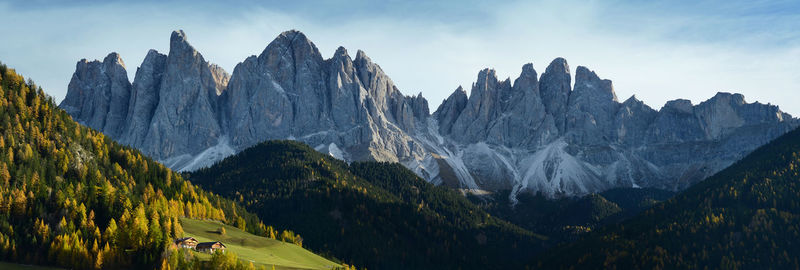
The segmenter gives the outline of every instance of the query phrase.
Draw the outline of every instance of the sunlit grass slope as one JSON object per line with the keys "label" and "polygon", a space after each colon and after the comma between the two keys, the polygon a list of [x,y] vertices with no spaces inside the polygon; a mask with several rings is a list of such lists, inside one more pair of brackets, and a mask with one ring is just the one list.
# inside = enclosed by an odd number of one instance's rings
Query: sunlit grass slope
{"label": "sunlit grass slope", "polygon": [[[253,262],[256,266],[263,265],[270,269],[273,265],[278,269],[331,269],[340,265],[313,253],[294,244],[255,235],[242,231],[235,227],[226,225],[216,221],[182,218],[181,222],[186,237],[191,236],[201,242],[220,241],[227,247],[227,251],[236,253],[240,259]],[[210,254],[194,253],[203,258],[210,258]],[[225,228],[225,234],[217,233],[220,226]]]}

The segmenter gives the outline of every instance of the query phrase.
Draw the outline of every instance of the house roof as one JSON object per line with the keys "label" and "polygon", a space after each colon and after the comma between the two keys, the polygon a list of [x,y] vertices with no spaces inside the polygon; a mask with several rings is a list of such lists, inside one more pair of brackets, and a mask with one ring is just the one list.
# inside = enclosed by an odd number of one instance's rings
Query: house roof
{"label": "house roof", "polygon": [[179,242],[183,242],[189,240],[198,241],[194,238],[192,237],[185,237],[183,238],[179,238],[174,241]]}
{"label": "house roof", "polygon": [[211,247],[216,244],[218,244],[224,248],[226,248],[226,246],[222,243],[218,241],[214,242],[206,242],[198,243],[196,247],[198,248]]}

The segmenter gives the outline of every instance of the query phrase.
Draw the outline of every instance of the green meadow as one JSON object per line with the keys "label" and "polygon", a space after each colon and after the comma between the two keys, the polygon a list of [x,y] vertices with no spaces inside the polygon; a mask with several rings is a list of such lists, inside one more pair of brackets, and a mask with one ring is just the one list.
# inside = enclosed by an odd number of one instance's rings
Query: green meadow
{"label": "green meadow", "polygon": [[[181,224],[187,237],[193,237],[200,242],[220,241],[225,245],[227,252],[235,252],[241,260],[250,261],[257,266],[265,266],[271,270],[273,266],[277,269],[330,269],[341,265],[313,253],[297,245],[251,234],[232,226],[225,225],[216,221],[181,218]],[[202,259],[209,259],[211,255],[204,253],[192,252]],[[225,234],[218,234],[219,227],[225,227]]]}

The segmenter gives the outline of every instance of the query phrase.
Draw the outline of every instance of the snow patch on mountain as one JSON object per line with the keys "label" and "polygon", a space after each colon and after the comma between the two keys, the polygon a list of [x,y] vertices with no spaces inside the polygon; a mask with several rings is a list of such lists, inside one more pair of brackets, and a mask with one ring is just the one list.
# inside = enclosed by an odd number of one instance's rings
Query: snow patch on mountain
{"label": "snow patch on mountain", "polygon": [[160,162],[171,168],[177,168],[178,172],[191,171],[208,167],[221,160],[238,152],[230,146],[229,138],[223,136],[219,139],[218,144],[205,150],[194,156],[186,154],[166,159]]}
{"label": "snow patch on mountain", "polygon": [[[331,143],[326,145],[325,144],[321,144],[315,147],[315,150],[319,152],[325,153],[337,159],[338,159],[349,162],[349,153],[346,152],[339,148],[337,144],[335,143]],[[312,134],[304,136],[304,138],[310,136],[317,135],[319,134]]]}
{"label": "snow patch on mountain", "polygon": [[464,152],[459,150],[453,151],[446,146],[446,140],[438,133],[438,123],[432,118],[428,118],[424,129],[418,129],[415,138],[422,143],[431,152],[423,159],[428,161],[423,163],[415,162],[406,163],[409,168],[415,168],[409,166],[424,164],[427,166],[413,170],[419,175],[424,177],[428,182],[441,184],[445,181],[442,178],[438,160],[444,161],[456,176],[457,180],[460,184],[460,188],[470,190],[480,190],[481,188],[476,182],[463,160]]}
{"label": "snow patch on mountain", "polygon": [[525,169],[522,178],[515,187],[515,191],[521,191],[527,189],[541,191],[546,194],[584,194],[598,190],[602,190],[605,184],[600,181],[599,174],[594,166],[581,161],[568,153],[563,149],[568,145],[564,140],[558,140],[544,147],[540,150],[535,152],[521,162]]}

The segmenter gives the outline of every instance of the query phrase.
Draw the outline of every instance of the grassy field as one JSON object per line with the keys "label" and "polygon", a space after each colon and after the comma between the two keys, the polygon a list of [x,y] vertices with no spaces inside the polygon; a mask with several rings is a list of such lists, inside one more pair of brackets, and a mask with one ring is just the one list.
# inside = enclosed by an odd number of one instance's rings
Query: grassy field
{"label": "grassy field", "polygon": [[56,270],[60,268],[56,268],[46,267],[41,266],[27,265],[11,263],[4,262],[0,262],[0,269],[7,270]]}
{"label": "grassy field", "polygon": [[[340,265],[326,259],[296,245],[250,234],[233,227],[214,221],[181,218],[181,224],[187,237],[193,237],[201,242],[220,241],[227,247],[226,251],[236,253],[240,259],[253,262],[255,266],[263,265],[270,269],[274,266],[278,269],[329,269]],[[211,258],[208,254],[196,252],[194,254],[201,258]],[[216,232],[221,227],[225,227],[226,235],[221,235]]]}

